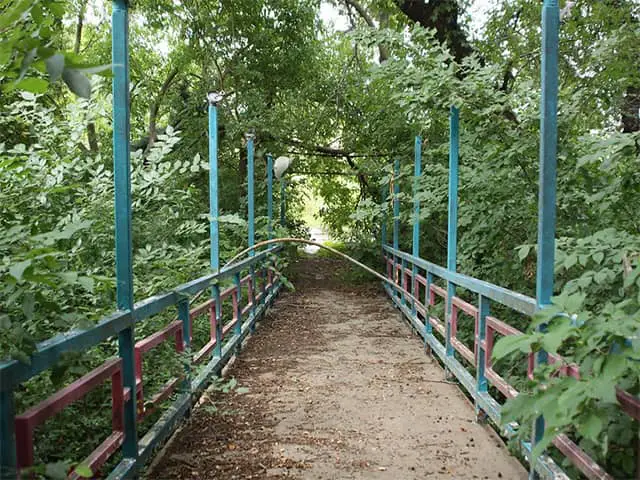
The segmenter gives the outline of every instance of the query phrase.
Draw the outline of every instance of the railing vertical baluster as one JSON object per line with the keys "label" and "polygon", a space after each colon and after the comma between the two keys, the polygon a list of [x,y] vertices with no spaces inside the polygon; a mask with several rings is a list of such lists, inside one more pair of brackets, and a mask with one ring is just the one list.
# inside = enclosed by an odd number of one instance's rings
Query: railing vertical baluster
{"label": "railing vertical baluster", "polygon": [[[114,0],[112,14],[113,110],[113,146],[115,205],[115,231],[117,298],[118,309],[133,311],[132,233],[131,228],[131,191],[130,148],[129,55],[129,24],[127,0]],[[133,324],[119,333],[119,354],[122,359],[123,379],[123,386],[130,389],[130,395],[124,406],[124,418],[125,436],[123,444],[123,456],[129,458],[137,458],[138,452],[136,425],[136,390],[134,352],[134,329]]]}
{"label": "railing vertical baluster", "polygon": [[426,282],[424,302],[425,308],[425,351],[430,354],[431,350],[427,337],[432,334],[432,326],[429,319],[430,315],[430,288],[433,281],[433,274],[430,272],[426,272]]}
{"label": "railing vertical baluster", "polygon": [[[254,191],[255,183],[255,176],[254,172],[255,168],[254,149],[254,135],[250,133],[246,134],[247,144],[247,181],[248,203],[248,246],[252,248],[255,244],[255,195]],[[249,311],[249,317],[252,318],[255,312],[255,293],[256,289],[255,276],[255,268],[251,264],[250,271],[250,280],[247,285],[248,285],[247,297],[251,307]],[[250,329],[253,333],[255,329],[255,319],[253,319],[250,325]],[[255,256],[255,251],[251,250],[248,256]]]}
{"label": "railing vertical baluster", "polygon": [[219,227],[218,184],[218,132],[217,109],[217,94],[211,92],[208,96],[209,107],[208,108],[209,130],[209,193],[210,215],[210,264],[213,271],[219,271]]}
{"label": "railing vertical baluster", "polygon": [[212,290],[213,297],[215,304],[215,318],[216,322],[215,335],[216,343],[213,352],[214,356],[220,358],[222,355],[222,340],[223,342],[222,333],[223,326],[222,323],[222,309],[221,300],[220,289],[219,285],[213,285]]}
{"label": "railing vertical baluster", "polygon": [[[421,163],[422,151],[421,153],[422,140],[420,136],[415,136],[414,155],[414,172],[413,193],[414,207],[412,249],[412,253],[414,257],[419,257],[420,225],[420,202],[418,198],[418,194],[421,171]],[[414,263],[412,267],[412,296],[416,298],[416,282],[417,268]],[[412,315],[416,317],[416,306],[415,301],[412,301]]]}
{"label": "railing vertical baluster", "polygon": [[267,154],[267,206],[268,228],[268,238],[269,240],[273,238],[273,157],[271,154]]}
{"label": "railing vertical baluster", "polygon": [[[241,281],[241,276],[240,271],[234,275],[234,286],[236,293],[235,312],[236,322],[234,326],[234,333],[237,339],[241,338],[242,326],[242,296],[241,292],[242,288]],[[239,354],[241,349],[241,343],[238,339],[238,343],[236,345],[236,354]]]}
{"label": "railing vertical baluster", "polygon": [[[400,187],[399,183],[400,171],[400,160],[397,158],[394,162],[393,189],[393,246],[394,250],[399,250],[399,237],[400,215],[400,205],[399,201]],[[394,253],[393,260],[393,269],[394,283],[401,283],[402,276],[398,278],[398,282],[396,282],[397,268],[397,258]],[[397,295],[397,290],[394,288],[394,295]]]}
{"label": "railing vertical baluster", "polygon": [[[557,146],[558,63],[559,23],[559,7],[558,0],[544,0],[542,12],[542,39],[541,82],[542,86],[541,101],[539,197],[538,228],[538,248],[536,286],[536,298],[539,309],[551,304],[554,282],[554,259],[556,222]],[[542,415],[535,420],[532,438],[532,447],[543,438],[544,430],[544,420]],[[548,362],[547,353],[541,350],[535,356],[536,365]],[[535,471],[535,462],[531,461],[530,478],[537,478]],[[538,330],[544,330],[546,325],[540,325]]]}
{"label": "railing vertical baluster", "polygon": [[16,443],[15,436],[15,406],[13,389],[0,391],[0,478],[16,478]]}
{"label": "railing vertical baluster", "polygon": [[[457,266],[457,227],[458,193],[458,174],[459,152],[459,110],[453,105],[450,110],[450,147],[449,162],[448,219],[447,265],[447,269],[455,273]],[[455,293],[455,285],[448,280],[447,284],[446,323],[446,355],[450,357],[454,355],[454,351],[451,341],[451,326],[452,300]]]}
{"label": "railing vertical baluster", "polygon": [[185,377],[183,383],[183,388],[185,392],[191,392],[191,363],[192,359],[191,352],[191,324],[189,308],[189,298],[183,298],[178,303],[178,317],[182,324],[182,331],[184,350],[183,352],[184,356],[184,363]]}
{"label": "railing vertical baluster", "polygon": [[[485,360],[486,352],[484,344],[486,336],[486,319],[490,312],[490,300],[483,295],[479,295],[478,317],[477,328],[475,339],[475,351],[477,352],[476,377],[476,389],[478,393],[486,393],[488,388],[487,379],[485,375]],[[480,411],[477,400],[476,399],[476,413],[479,418]]]}

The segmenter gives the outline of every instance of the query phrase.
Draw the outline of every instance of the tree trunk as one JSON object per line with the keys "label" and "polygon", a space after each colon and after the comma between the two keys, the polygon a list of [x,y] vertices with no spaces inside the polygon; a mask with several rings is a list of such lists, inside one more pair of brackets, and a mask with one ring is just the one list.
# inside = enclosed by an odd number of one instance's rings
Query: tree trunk
{"label": "tree trunk", "polygon": [[149,110],[148,142],[146,146],[145,152],[149,151],[157,139],[157,119],[162,101],[175,78],[179,72],[178,66],[170,70],[158,94],[150,105]]}
{"label": "tree trunk", "polygon": [[458,0],[402,0],[397,4],[401,11],[409,18],[426,28],[432,28],[436,30],[436,37],[440,42],[448,44],[456,60],[459,61],[473,52],[472,48],[462,27],[458,22],[460,8],[458,4]]}
{"label": "tree trunk", "polygon": [[640,131],[640,88],[636,86],[629,86],[623,99],[623,103],[621,111],[623,132],[630,133]]}

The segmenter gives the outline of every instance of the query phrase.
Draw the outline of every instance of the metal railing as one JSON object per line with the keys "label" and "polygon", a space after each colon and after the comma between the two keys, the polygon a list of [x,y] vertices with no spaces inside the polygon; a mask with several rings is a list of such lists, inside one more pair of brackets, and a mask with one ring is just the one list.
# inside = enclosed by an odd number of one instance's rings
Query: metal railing
{"label": "metal railing", "polygon": [[[528,317],[550,305],[553,291],[556,208],[556,169],[558,69],[559,9],[557,0],[545,0],[542,11],[542,76],[538,229],[538,249],[535,299],[457,272],[457,244],[459,109],[451,106],[450,124],[447,267],[442,267],[419,258],[420,208],[418,197],[418,180],[421,175],[421,138],[416,136],[415,149],[413,195],[414,199],[412,255],[401,251],[399,245],[400,202],[399,195],[400,162],[396,159],[394,166],[393,197],[393,231],[392,246],[388,245],[386,218],[381,229],[383,250],[388,278],[401,289],[401,294],[385,283],[385,288],[395,304],[424,339],[426,347],[436,354],[447,370],[451,372],[473,399],[479,413],[485,414],[501,428],[501,404],[491,393],[489,386],[493,386],[507,399],[518,395],[518,391],[493,368],[491,359],[495,337],[522,334],[518,330],[491,315],[491,304],[499,304]],[[567,435],[561,434],[552,443],[571,463],[590,479],[613,479]],[[566,479],[566,475],[547,454],[543,454],[530,464],[530,478]],[[527,373],[530,377],[537,364],[563,362],[558,374],[579,377],[578,366],[567,364],[558,356],[541,351],[527,357]],[[621,410],[640,421],[640,399],[618,389],[617,397]],[[473,347],[468,347],[457,337],[461,312],[473,319]],[[533,446],[543,438],[545,420],[540,416],[535,423],[531,441],[520,442],[525,456],[530,461]],[[456,294],[456,288],[463,288],[477,297],[477,304],[473,305]],[[439,298],[444,306],[444,320],[431,313]],[[515,426],[507,424],[504,434],[513,435]],[[422,301],[408,301],[405,292]],[[383,188],[384,199],[388,188]],[[438,279],[446,288],[437,284]]]}
{"label": "metal railing", "polygon": [[[121,449],[122,459],[108,475],[110,479],[134,477],[155,450],[175,429],[179,420],[190,410],[194,398],[240,349],[243,340],[276,297],[282,285],[274,265],[279,245],[253,254],[248,258],[220,270],[219,249],[218,171],[218,139],[217,106],[220,96],[214,93],[208,94],[209,112],[210,273],[180,286],[171,291],[134,304],[133,287],[131,211],[129,56],[129,16],[127,0],[114,0],[112,17],[113,105],[113,152],[114,162],[117,311],[89,328],[66,332],[39,344],[27,363],[10,360],[0,361],[0,478],[15,478],[34,464],[34,432],[37,427],[102,384],[111,382],[111,434],[81,463],[95,472]],[[86,351],[114,338],[118,338],[118,358],[112,358],[41,402],[22,412],[15,412],[15,390],[28,380],[56,365],[66,353]],[[172,342],[184,365],[184,372],[167,380],[157,391],[150,393],[145,389],[144,356],[168,340]],[[254,245],[255,237],[253,136],[248,134],[248,244]],[[135,327],[172,307],[177,307],[178,318],[147,337],[136,341]],[[209,339],[195,354],[191,352],[192,326],[208,318]],[[269,171],[267,180],[268,237],[273,236],[273,177]],[[160,417],[142,437],[138,438],[138,425],[161,407],[166,407]],[[204,291],[209,293],[207,300],[196,306],[190,306],[190,299]],[[223,302],[230,302],[233,312],[228,320],[222,315]],[[78,474],[72,471],[68,477],[77,478]],[[268,164],[272,169],[272,159],[268,154]],[[225,281],[231,285],[221,291]]]}

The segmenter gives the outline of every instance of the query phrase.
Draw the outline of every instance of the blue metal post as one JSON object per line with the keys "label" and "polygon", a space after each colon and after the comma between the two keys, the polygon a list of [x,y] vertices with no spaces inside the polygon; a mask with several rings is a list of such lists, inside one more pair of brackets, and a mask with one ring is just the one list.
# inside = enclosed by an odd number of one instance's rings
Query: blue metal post
{"label": "blue metal post", "polygon": [[218,129],[216,95],[212,93],[208,95],[209,105],[208,109],[209,129],[209,192],[210,214],[210,264],[213,271],[219,271],[219,216],[218,193]]}
{"label": "blue metal post", "polygon": [[486,351],[482,346],[486,336],[486,321],[487,317],[490,313],[490,300],[483,295],[479,295],[478,324],[478,340],[477,338],[478,353],[476,369],[476,390],[481,393],[487,392],[488,385],[485,373],[485,363]]}
{"label": "blue metal post", "polygon": [[[414,153],[414,178],[413,187],[414,207],[412,249],[412,254],[415,258],[420,256],[419,248],[420,224],[420,202],[418,198],[418,194],[421,171],[421,152],[422,140],[420,136],[415,136]],[[417,268],[414,263],[412,267],[412,296],[416,298],[416,283],[415,279],[417,274]],[[412,314],[416,316],[416,306],[415,301],[412,301]]]}
{"label": "blue metal post", "polygon": [[[558,79],[559,10],[558,0],[544,0],[542,12],[542,49],[541,78],[542,88],[541,111],[540,152],[538,234],[538,246],[536,288],[536,298],[539,309],[551,304],[554,282],[554,262],[556,215],[557,127]],[[544,432],[544,420],[541,415],[534,423],[532,446],[542,439]],[[535,357],[536,365],[547,362],[547,353],[541,350]],[[537,478],[534,470],[536,462],[531,462],[530,478]],[[541,325],[539,329],[544,330],[546,325]]]}
{"label": "blue metal post", "polygon": [[[400,160],[396,159],[394,163],[393,188],[393,247],[395,250],[399,250],[399,237],[400,215],[400,205],[399,201],[400,187],[399,183],[400,171]],[[397,269],[397,260],[394,254],[393,271],[393,276],[395,280]],[[397,290],[393,291],[397,293]]]}
{"label": "blue metal post", "polygon": [[286,224],[286,181],[284,177],[280,181],[280,225],[284,227]]}
{"label": "blue metal post", "polygon": [[[255,199],[254,188],[254,134],[246,134],[247,144],[247,155],[248,159],[247,166],[247,182],[248,204],[248,246],[251,247],[255,244],[255,212],[254,203]],[[252,251],[248,254],[253,257],[256,253]]]}
{"label": "blue metal post", "polygon": [[[132,232],[131,227],[131,184],[130,161],[130,116],[128,42],[129,31],[128,4],[127,0],[114,0],[112,14],[113,109],[113,142],[115,201],[115,222],[117,305],[119,310],[133,310]],[[136,424],[134,346],[133,322],[131,327],[123,330],[119,333],[119,354],[123,362],[123,383],[125,388],[129,388],[131,393],[124,407],[124,420],[125,436],[123,446],[123,456],[136,459],[138,454]]]}
{"label": "blue metal post", "polygon": [[[255,244],[255,194],[254,190],[255,184],[254,136],[252,133],[247,133],[245,136],[247,140],[247,181],[248,203],[248,246],[252,248]],[[255,312],[255,294],[256,286],[255,269],[252,265],[250,268],[251,287],[248,291],[248,300],[251,304],[250,316],[253,316]],[[253,332],[255,328],[255,321],[250,325],[250,330]],[[255,251],[251,250],[248,256],[255,256]]]}
{"label": "blue metal post", "polygon": [[[447,254],[447,269],[455,273],[457,266],[457,225],[458,203],[458,174],[459,152],[459,110],[453,105],[450,110],[450,138],[448,204],[448,231]],[[452,310],[452,300],[455,293],[455,285],[448,280],[447,285],[446,326],[446,352],[447,356],[454,356],[454,351],[451,342],[451,328],[450,321]]]}
{"label": "blue metal post", "polygon": [[273,157],[271,154],[267,154],[267,206],[268,228],[268,238],[269,240],[273,238]]}

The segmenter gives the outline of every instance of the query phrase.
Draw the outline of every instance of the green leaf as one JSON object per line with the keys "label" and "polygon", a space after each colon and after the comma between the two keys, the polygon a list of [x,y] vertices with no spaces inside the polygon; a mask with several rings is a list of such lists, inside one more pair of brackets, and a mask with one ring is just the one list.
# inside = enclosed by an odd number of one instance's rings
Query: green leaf
{"label": "green leaf", "polygon": [[71,285],[76,283],[78,279],[78,273],[76,272],[62,272],[58,274],[61,279],[66,283]]}
{"label": "green leaf", "polygon": [[24,296],[22,306],[23,312],[27,320],[31,320],[33,317],[35,305],[35,297],[33,292],[27,292]]}
{"label": "green leaf", "polygon": [[578,260],[577,255],[573,254],[567,256],[564,261],[564,266],[567,270],[574,266],[577,262]]}
{"label": "green leaf", "polygon": [[499,359],[504,357],[517,351],[528,353],[532,344],[539,340],[538,335],[529,335],[524,334],[520,335],[512,335],[501,338],[493,347],[492,356],[495,359]]}
{"label": "green leaf", "polygon": [[32,4],[32,0],[23,0],[14,4],[12,8],[8,8],[2,12],[2,15],[0,15],[0,30],[4,29],[20,19],[28,11]]}
{"label": "green leaf", "polygon": [[531,247],[530,245],[526,245],[518,248],[518,257],[520,261],[522,261],[529,255]]}
{"label": "green leaf", "polygon": [[47,70],[49,77],[49,81],[52,83],[56,82],[61,76],[63,73],[65,65],[65,58],[63,54],[58,53],[46,59],[45,62]]}
{"label": "green leaf", "polygon": [[596,252],[592,257],[594,261],[598,264],[601,264],[604,258],[604,253],[600,252]]}
{"label": "green leaf", "polygon": [[601,285],[606,282],[607,278],[607,274],[606,272],[601,270],[596,273],[594,277],[594,281],[599,285]]}
{"label": "green leaf", "polygon": [[598,438],[603,428],[604,423],[600,417],[597,413],[591,412],[585,420],[578,423],[578,432],[585,437],[597,443],[598,442]]}
{"label": "green leaf", "polygon": [[72,92],[78,96],[84,98],[90,98],[91,94],[91,83],[87,77],[83,73],[78,70],[65,68],[62,75],[64,81]]}
{"label": "green leaf", "polygon": [[91,469],[88,465],[84,464],[78,464],[74,469],[75,473],[81,477],[84,478],[90,478],[94,475]]}
{"label": "green leaf", "polygon": [[94,292],[95,282],[93,278],[85,276],[80,276],[77,281],[79,285],[83,287],[87,292],[92,293]]}
{"label": "green leaf", "polygon": [[47,478],[54,480],[62,480],[67,478],[67,471],[69,470],[70,464],[64,461],[52,463],[46,465],[45,474]]}
{"label": "green leaf", "polygon": [[9,271],[10,275],[14,277],[18,282],[22,281],[24,273],[27,268],[31,266],[32,262],[31,260],[25,260],[14,264],[10,267]]}
{"label": "green leaf", "polygon": [[548,352],[553,353],[557,353],[558,349],[565,341],[568,338],[576,331],[575,327],[571,325],[571,321],[565,318],[555,322],[542,336],[542,347]]}
{"label": "green leaf", "polygon": [[16,89],[22,90],[37,94],[41,94],[46,92],[48,88],[49,84],[45,79],[33,78],[26,78],[18,82],[15,86]]}

